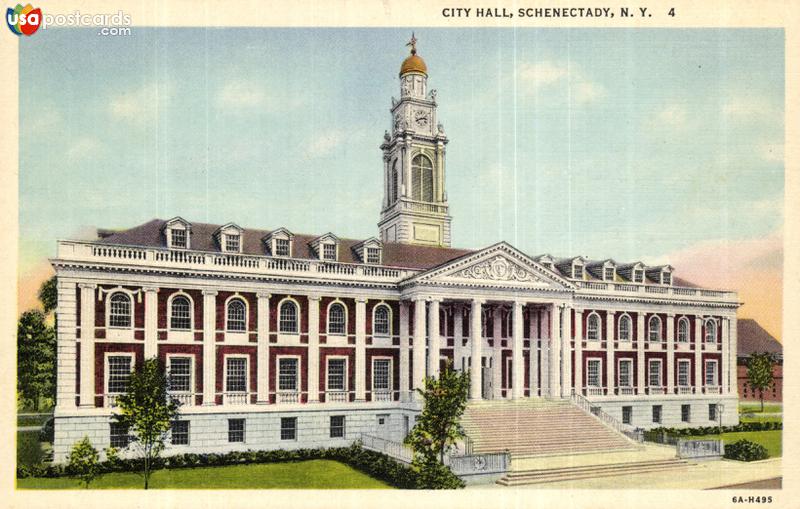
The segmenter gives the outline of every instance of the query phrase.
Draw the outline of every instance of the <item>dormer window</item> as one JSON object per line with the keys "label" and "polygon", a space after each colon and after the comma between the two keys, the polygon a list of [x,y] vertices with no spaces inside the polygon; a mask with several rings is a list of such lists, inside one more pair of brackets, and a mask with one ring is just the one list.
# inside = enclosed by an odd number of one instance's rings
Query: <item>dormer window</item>
{"label": "dormer window", "polygon": [[605,267],[603,273],[603,279],[606,281],[613,281],[614,279],[614,273],[615,271],[613,267]]}
{"label": "dormer window", "polygon": [[671,285],[671,275],[669,272],[663,271],[661,274],[661,283],[665,285]]}
{"label": "dormer window", "polygon": [[371,264],[380,264],[380,250],[377,248],[371,247],[366,249],[366,263]]}
{"label": "dormer window", "polygon": [[171,229],[171,247],[185,249],[187,246],[187,238],[185,229]]}
{"label": "dormer window", "polygon": [[289,239],[282,239],[278,238],[280,239],[275,239],[275,256],[281,256],[286,257],[290,256],[290,243]]}
{"label": "dormer window", "polygon": [[190,223],[179,217],[175,217],[165,223],[162,229],[167,247],[173,249],[190,249],[190,235],[191,227]]}
{"label": "dormer window", "polygon": [[581,265],[573,265],[572,270],[572,278],[575,279],[583,279],[583,266]]}
{"label": "dormer window", "polygon": [[336,245],[334,244],[326,243],[322,245],[322,259],[326,261],[336,261],[337,257],[336,256]]}
{"label": "dormer window", "polygon": [[226,252],[240,252],[240,234],[225,234],[225,242],[224,247]]}
{"label": "dormer window", "polygon": [[634,269],[633,272],[633,282],[638,283],[643,283],[644,281],[644,270],[638,269]]}
{"label": "dormer window", "polygon": [[262,240],[264,242],[266,249],[272,256],[279,257],[292,257],[292,242],[294,235],[285,228],[282,227],[275,230],[263,237]]}

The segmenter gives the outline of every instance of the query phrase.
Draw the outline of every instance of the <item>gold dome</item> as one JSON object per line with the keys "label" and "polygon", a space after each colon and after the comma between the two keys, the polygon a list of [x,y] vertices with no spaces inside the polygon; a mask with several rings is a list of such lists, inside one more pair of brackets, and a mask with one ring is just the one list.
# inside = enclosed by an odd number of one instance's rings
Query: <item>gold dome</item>
{"label": "gold dome", "polygon": [[427,67],[423,59],[417,55],[415,50],[412,50],[412,54],[404,60],[401,66],[400,72],[400,76],[412,72],[419,72],[427,75]]}

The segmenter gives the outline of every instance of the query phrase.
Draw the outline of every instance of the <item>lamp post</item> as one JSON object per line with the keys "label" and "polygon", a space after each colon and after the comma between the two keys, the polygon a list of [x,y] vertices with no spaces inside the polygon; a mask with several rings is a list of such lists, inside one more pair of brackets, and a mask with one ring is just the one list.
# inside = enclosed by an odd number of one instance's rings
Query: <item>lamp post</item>
{"label": "lamp post", "polygon": [[722,416],[725,409],[724,404],[718,403],[717,404],[717,415],[719,423],[719,432],[720,438],[721,440],[722,430]]}

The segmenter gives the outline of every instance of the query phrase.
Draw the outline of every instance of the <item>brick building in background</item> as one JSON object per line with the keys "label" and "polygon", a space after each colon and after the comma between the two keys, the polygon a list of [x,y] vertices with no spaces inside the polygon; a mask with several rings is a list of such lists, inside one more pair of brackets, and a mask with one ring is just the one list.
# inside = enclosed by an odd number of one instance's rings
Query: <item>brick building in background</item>
{"label": "brick building in background", "polygon": [[764,329],[753,319],[740,319],[737,324],[738,332],[738,350],[737,354],[738,388],[740,399],[745,401],[749,400],[760,401],[759,392],[750,389],[747,380],[747,362],[751,354],[767,352],[774,354],[777,360],[773,367],[774,384],[771,389],[764,392],[764,401],[782,401],[782,356],[783,348],[781,343]]}

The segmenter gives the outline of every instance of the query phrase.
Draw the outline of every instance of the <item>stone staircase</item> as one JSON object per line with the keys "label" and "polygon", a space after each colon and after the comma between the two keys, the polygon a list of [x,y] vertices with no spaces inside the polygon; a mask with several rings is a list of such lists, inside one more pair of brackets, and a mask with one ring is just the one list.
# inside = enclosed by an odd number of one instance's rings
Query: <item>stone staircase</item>
{"label": "stone staircase", "polygon": [[622,434],[604,425],[601,421],[567,401],[535,399],[516,401],[485,401],[469,404],[462,419],[462,425],[472,444],[473,453],[510,452],[513,458],[591,453],[605,451],[635,450],[638,446]]}
{"label": "stone staircase", "polygon": [[655,472],[679,470],[689,466],[687,460],[673,459],[665,459],[661,460],[644,461],[576,466],[561,468],[522,470],[509,472],[496,482],[504,486],[515,486],[548,483],[605,477],[622,476]]}

